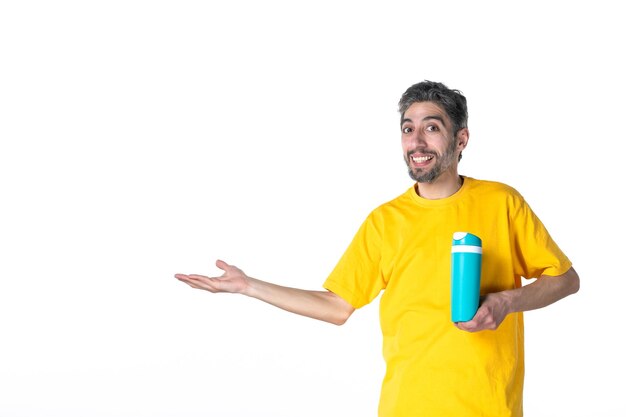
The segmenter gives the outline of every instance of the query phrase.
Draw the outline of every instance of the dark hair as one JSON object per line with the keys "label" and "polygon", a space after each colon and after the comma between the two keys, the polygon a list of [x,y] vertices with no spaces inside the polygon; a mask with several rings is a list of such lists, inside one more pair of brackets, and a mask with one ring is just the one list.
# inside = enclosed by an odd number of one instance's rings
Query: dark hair
{"label": "dark hair", "polygon": [[459,90],[449,88],[441,83],[425,80],[425,81],[415,84],[408,88],[402,96],[398,104],[402,120],[406,111],[413,103],[420,102],[432,102],[442,107],[452,121],[453,127],[453,133],[456,134],[461,129],[467,127],[468,115],[467,104],[466,99]]}

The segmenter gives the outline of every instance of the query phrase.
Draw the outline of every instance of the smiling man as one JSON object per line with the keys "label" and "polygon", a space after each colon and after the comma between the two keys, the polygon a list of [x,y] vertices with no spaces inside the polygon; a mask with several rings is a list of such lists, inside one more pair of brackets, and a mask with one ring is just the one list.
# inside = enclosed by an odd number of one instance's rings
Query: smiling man
{"label": "smiling man", "polygon": [[[387,367],[379,402],[379,417],[429,417],[446,416],[519,417],[523,415],[524,342],[523,312],[544,307],[578,291],[580,279],[569,261],[521,195],[509,185],[458,175],[458,165],[469,138],[466,98],[457,90],[453,90],[440,83],[425,81],[409,87],[400,100],[402,150],[409,174],[416,183],[400,196],[375,208],[364,221],[347,249],[325,282],[323,292],[279,286],[247,276],[242,270],[219,259],[216,265],[225,272],[221,277],[177,273],[175,277],[193,287],[213,292],[236,292],[261,300],[291,312],[337,324],[343,324],[355,310],[366,305],[380,295],[380,321],[383,338],[383,352]],[[483,262],[481,280],[482,301],[474,317],[468,322],[452,323],[450,317],[450,247],[453,233],[467,230],[483,239]],[[522,286],[522,279],[535,279],[527,285]]]}
{"label": "smiling man", "polygon": [[[438,195],[428,198],[441,198],[452,194],[462,185],[462,179],[457,172],[457,166],[462,151],[468,143],[469,135],[465,120],[462,126],[453,123],[442,108],[432,102],[414,102],[406,109],[401,109],[403,114],[401,124],[403,150],[411,178],[421,185],[417,190],[423,195],[429,190],[437,190]],[[447,183],[454,188],[442,187],[443,183]]]}

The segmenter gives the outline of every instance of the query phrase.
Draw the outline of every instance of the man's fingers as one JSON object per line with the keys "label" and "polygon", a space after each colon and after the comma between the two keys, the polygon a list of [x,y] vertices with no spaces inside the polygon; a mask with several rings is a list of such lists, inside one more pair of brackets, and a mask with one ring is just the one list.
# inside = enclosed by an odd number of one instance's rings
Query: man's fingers
{"label": "man's fingers", "polygon": [[212,278],[201,275],[193,274],[176,274],[175,277],[181,281],[196,289],[202,289],[206,290],[210,292],[219,292],[219,278]]}
{"label": "man's fingers", "polygon": [[182,274],[178,273],[180,274],[175,274],[175,278],[182,280],[196,279],[209,278],[207,277],[202,275],[194,274]]}
{"label": "man's fingers", "polygon": [[458,328],[462,330],[470,332],[474,332],[478,330],[478,324],[473,320],[465,322],[456,322],[455,325]]}
{"label": "man's fingers", "polygon": [[203,275],[195,274],[189,274],[188,277],[192,279],[205,279],[210,277],[208,277]]}

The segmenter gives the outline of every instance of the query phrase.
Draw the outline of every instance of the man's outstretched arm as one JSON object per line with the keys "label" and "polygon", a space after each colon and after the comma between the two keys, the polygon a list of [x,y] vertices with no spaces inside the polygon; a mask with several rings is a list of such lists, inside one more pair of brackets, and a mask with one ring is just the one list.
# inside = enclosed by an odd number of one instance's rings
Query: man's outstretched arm
{"label": "man's outstretched arm", "polygon": [[211,277],[194,274],[175,274],[176,278],[194,288],[201,289],[214,293],[222,292],[242,294],[265,302],[287,311],[297,314],[339,325],[345,323],[355,309],[346,301],[337,295],[329,291],[313,291],[281,286],[249,277],[240,269],[223,261],[218,260],[215,265],[225,272],[219,277]]}

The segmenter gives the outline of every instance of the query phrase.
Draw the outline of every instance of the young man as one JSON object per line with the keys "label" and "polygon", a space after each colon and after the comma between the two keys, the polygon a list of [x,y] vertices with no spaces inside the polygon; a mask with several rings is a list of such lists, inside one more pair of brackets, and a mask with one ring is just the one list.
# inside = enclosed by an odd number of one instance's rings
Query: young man
{"label": "young man", "polygon": [[[398,197],[374,209],[363,223],[350,245],[324,284],[326,291],[311,291],[279,286],[250,277],[238,268],[218,259],[217,266],[225,272],[221,277],[177,274],[176,278],[194,287],[212,292],[236,292],[261,300],[291,312],[342,325],[355,310],[369,303],[381,293],[380,308],[384,355],[387,367],[380,398],[379,413],[380,417],[491,416],[522,416],[522,397],[524,370],[524,337],[522,312],[544,307],[578,291],[580,279],[568,260],[519,193],[505,184],[475,179],[458,175],[458,164],[469,139],[466,98],[457,90],[452,90],[440,83],[425,81],[409,87],[400,100],[402,147],[409,174],[416,184]],[[468,231],[482,238],[483,246],[481,285],[482,301],[473,319],[467,322],[452,323],[450,319],[450,250],[452,235],[458,231]],[[537,278],[531,283],[522,287],[521,278]]]}

